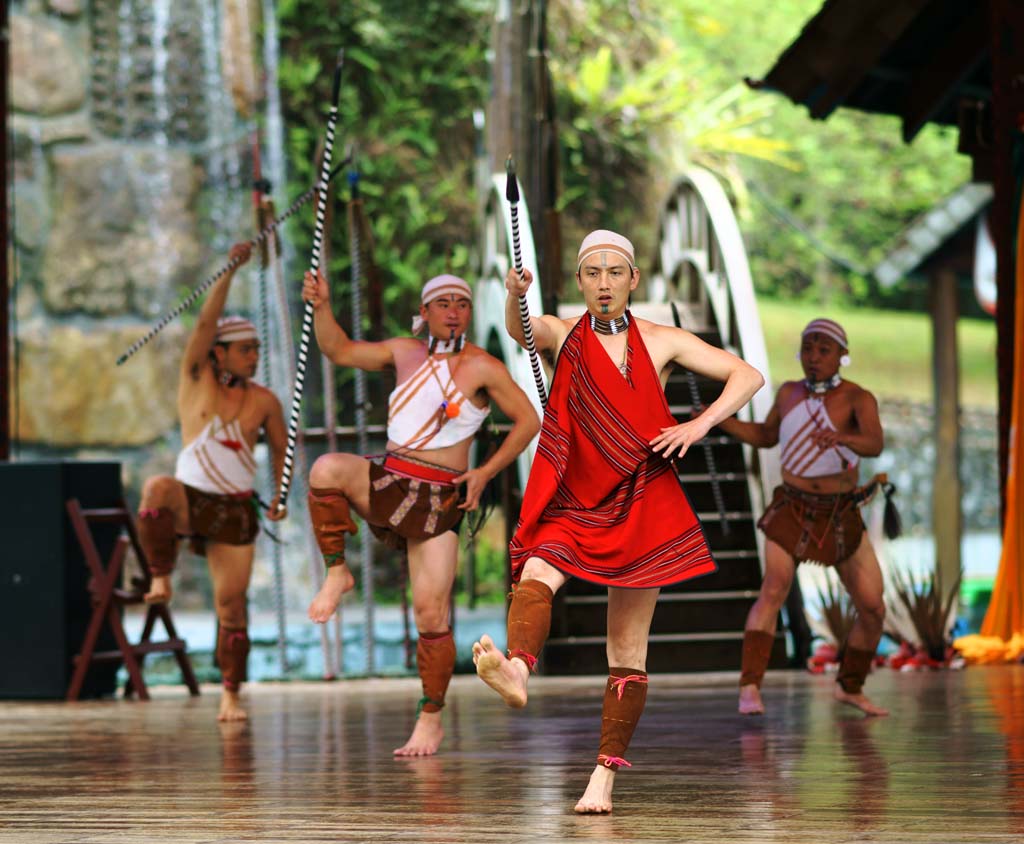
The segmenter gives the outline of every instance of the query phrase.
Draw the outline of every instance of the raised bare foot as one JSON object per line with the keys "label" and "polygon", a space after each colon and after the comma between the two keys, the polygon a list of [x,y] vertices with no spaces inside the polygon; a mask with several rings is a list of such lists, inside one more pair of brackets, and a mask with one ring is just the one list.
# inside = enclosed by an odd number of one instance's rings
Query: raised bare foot
{"label": "raised bare foot", "polygon": [[888,710],[873,703],[862,693],[853,694],[846,692],[837,682],[834,695],[836,700],[859,709],[867,716],[879,717],[883,717],[889,714]]}
{"label": "raised bare foot", "polygon": [[153,576],[151,579],[150,589],[144,596],[145,602],[152,604],[169,602],[173,592],[171,584],[171,579],[169,575],[164,576]]}
{"label": "raised bare foot", "polygon": [[343,595],[354,587],[356,581],[346,565],[342,564],[330,567],[319,591],[309,606],[308,615],[311,621],[318,623],[326,623],[335,612]]}
{"label": "raised bare foot", "polygon": [[478,676],[489,686],[497,691],[507,705],[517,709],[526,706],[529,669],[521,659],[508,659],[494,644],[492,639],[485,634],[472,648],[474,662]]}
{"label": "raised bare foot", "polygon": [[398,757],[407,757],[430,756],[437,752],[444,735],[441,719],[441,712],[424,712],[420,713],[413,731],[405,745],[394,750],[393,754]]}
{"label": "raised bare foot", "polygon": [[585,792],[573,809],[578,814],[606,814],[612,812],[612,791],[615,775],[615,771],[603,765],[597,765],[592,774]]}
{"label": "raised bare foot", "polygon": [[740,714],[749,715],[757,715],[764,714],[765,710],[758,686],[754,684],[748,684],[740,687],[738,710]]}
{"label": "raised bare foot", "polygon": [[247,719],[247,713],[241,706],[238,692],[231,691],[225,688],[222,693],[217,720],[222,722],[243,721]]}

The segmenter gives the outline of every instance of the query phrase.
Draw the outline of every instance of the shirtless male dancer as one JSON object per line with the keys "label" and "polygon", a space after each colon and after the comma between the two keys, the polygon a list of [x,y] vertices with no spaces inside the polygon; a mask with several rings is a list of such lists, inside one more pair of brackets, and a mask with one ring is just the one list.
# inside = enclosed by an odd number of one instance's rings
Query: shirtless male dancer
{"label": "shirtless male dancer", "polygon": [[766,537],[764,575],[758,599],[749,612],[745,627],[738,712],[751,715],[764,713],[760,687],[770,656],[779,611],[788,594],[797,564],[809,560],[834,567],[857,609],[856,620],[844,646],[834,697],[872,716],[887,716],[888,711],[869,700],[862,690],[884,628],[883,577],[857,505],[865,498],[857,489],[860,457],[875,457],[883,451],[883,434],[875,397],[864,388],[839,376],[840,365],[849,365],[847,334],[837,322],[816,318],[802,331],[799,357],[806,379],[782,384],[764,423],[749,423],[732,418],[718,422],[721,430],[759,449],[781,445],[782,480],[758,525]]}
{"label": "shirtless male dancer", "polygon": [[[328,569],[324,583],[309,607],[309,619],[322,624],[333,615],[343,594],[354,587],[354,578],[345,562],[345,533],[356,533],[349,506],[368,522],[373,533],[392,547],[407,549],[415,625],[418,631],[417,664],[423,691],[415,727],[406,744],[394,750],[396,756],[434,755],[443,739],[441,711],[455,664],[455,646],[450,625],[450,595],[457,567],[458,527],[465,512],[476,509],[484,486],[523,450],[541,427],[535,409],[500,361],[465,339],[472,315],[472,292],[464,279],[442,274],[423,285],[419,315],[413,322],[413,335],[428,327],[428,340],[402,336],[378,342],[352,341],[332,316],[326,279],[306,273],[302,297],[313,306],[316,337],[321,350],[334,364],[372,371],[394,368],[398,385],[388,399],[387,452],[381,461],[343,452],[318,457],[310,473],[309,508],[315,532]],[[474,435],[486,417],[492,400],[512,422],[512,428],[496,452],[482,465],[468,470],[469,454]],[[466,484],[461,500],[458,486]]]}
{"label": "shirtless male dancer", "polygon": [[[259,523],[253,482],[257,466],[253,451],[261,428],[265,433],[278,483],[283,469],[286,436],[281,404],[272,392],[251,380],[257,369],[260,344],[254,324],[238,316],[221,317],[235,271],[230,271],[216,283],[202,307],[182,358],[177,399],[183,446],[178,458],[174,476],[154,476],[144,482],[139,513],[139,535],[153,575],[147,602],[169,601],[172,591],[170,575],[175,564],[179,537],[189,538],[196,553],[205,554],[211,574],[218,625],[216,656],[224,679],[218,721],[235,721],[247,718],[238,698],[249,651],[247,600]],[[228,258],[247,262],[251,246],[243,243],[232,246]],[[285,517],[287,511],[277,509],[275,498],[265,516],[275,522]]]}
{"label": "shirtless male dancer", "polygon": [[[645,704],[647,689],[646,658],[650,626],[660,588],[716,570],[700,525],[683,491],[671,460],[702,439],[715,424],[741,408],[763,384],[761,374],[737,357],[705,343],[690,332],[633,317],[627,309],[629,297],[641,279],[631,242],[614,232],[598,230],[584,238],[578,254],[577,285],[585,300],[586,313],[568,320],[548,315],[530,318],[537,349],[551,353],[557,360],[537,453],[525,492],[518,526],[510,548],[515,586],[507,617],[508,657],[485,635],[472,647],[478,675],[512,707],[526,706],[528,680],[550,630],[552,595],[572,576],[608,587],[607,655],[610,675],[605,685],[600,748],[587,788],[575,807],[577,813],[610,813],[615,771],[630,764],[623,758]],[[663,388],[674,364],[726,383],[720,397],[697,419],[678,424],[670,414]],[[517,301],[533,281],[530,273],[507,275],[506,327],[513,338],[525,345]]]}

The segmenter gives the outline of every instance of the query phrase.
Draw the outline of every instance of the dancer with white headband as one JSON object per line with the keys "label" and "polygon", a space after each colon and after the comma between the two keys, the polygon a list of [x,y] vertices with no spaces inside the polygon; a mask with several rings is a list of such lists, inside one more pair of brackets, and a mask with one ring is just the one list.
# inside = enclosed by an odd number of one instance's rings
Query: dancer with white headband
{"label": "dancer with white headband", "polygon": [[[415,623],[418,631],[417,662],[423,690],[413,731],[407,743],[393,752],[398,756],[434,755],[443,739],[441,712],[457,656],[450,623],[450,596],[457,566],[458,528],[464,513],[476,509],[487,482],[514,460],[540,429],[537,414],[502,362],[466,339],[472,316],[472,290],[463,279],[447,274],[430,279],[423,287],[418,315],[412,320],[414,336],[427,329],[427,339],[399,337],[377,342],[353,341],[339,325],[332,314],[326,278],[306,272],[302,297],[314,308],[314,328],[320,349],[334,364],[371,371],[394,369],[398,385],[388,398],[387,453],[378,459],[347,453],[325,454],[314,463],[310,475],[309,507],[314,529],[328,571],[324,583],[309,607],[309,619],[323,624],[335,613],[342,596],[356,583],[345,561],[345,533],[357,533],[351,507],[366,521],[375,535],[390,546],[407,550]],[[501,446],[480,467],[468,468],[470,448],[475,434],[485,419],[493,401],[513,423]]]}
{"label": "dancer with white headband", "polygon": [[[850,366],[849,344],[845,330],[835,321],[822,318],[811,321],[803,330],[798,358],[805,373],[804,381],[784,382],[764,423],[750,423],[731,418],[719,423],[721,430],[754,447],[765,448],[781,445],[782,480],[758,525],[766,537],[764,577],[758,598],[749,613],[745,628],[740,683],[739,712],[748,716],[765,712],[760,687],[771,654],[779,612],[790,590],[796,566],[804,560],[834,567],[857,609],[856,621],[845,643],[839,643],[843,653],[835,693],[837,699],[875,717],[889,714],[866,697],[862,690],[881,636],[885,612],[882,574],[858,508],[881,486],[889,498],[894,488],[880,475],[865,487],[857,488],[860,458],[880,455],[884,440],[876,399],[870,392],[840,376],[840,366]],[[894,510],[887,504],[890,536],[897,532]]]}
{"label": "dancer with white headband", "polygon": [[[700,524],[681,487],[671,460],[702,439],[711,427],[743,406],[763,384],[762,375],[737,357],[705,343],[690,332],[633,317],[628,309],[629,296],[641,279],[630,241],[617,233],[599,229],[582,240],[575,279],[585,301],[586,313],[567,321],[550,315],[530,317],[536,347],[557,359],[537,452],[524,495],[519,522],[510,550],[515,586],[507,618],[507,656],[485,635],[473,648],[478,675],[512,707],[526,706],[528,682],[550,630],[553,594],[573,576],[608,588],[607,655],[610,675],[605,682],[600,745],[587,788],[574,809],[582,814],[611,812],[615,772],[631,765],[624,757],[646,702],[648,678],[646,668],[648,633],[660,588],[716,571]],[[699,419],[678,424],[669,411],[663,387],[675,364],[726,383],[720,396]],[[531,273],[507,274],[506,329],[517,342],[526,345],[518,303],[532,281]]]}
{"label": "dancer with white headband", "polygon": [[[171,575],[176,559],[179,538],[188,538],[194,551],[208,558],[218,622],[216,657],[224,681],[218,720],[230,721],[247,718],[238,698],[249,652],[247,597],[259,524],[254,488],[256,462],[253,451],[262,428],[270,448],[276,481],[281,482],[286,435],[281,404],[271,391],[253,381],[259,358],[260,343],[254,324],[239,316],[221,317],[236,268],[249,260],[252,245],[244,243],[233,246],[228,257],[236,267],[220,277],[203,305],[181,361],[177,401],[183,445],[173,476],[153,476],[144,483],[139,513],[139,536],[153,575],[147,602],[164,602],[172,598]],[[265,515],[276,522],[287,515],[274,500]]]}

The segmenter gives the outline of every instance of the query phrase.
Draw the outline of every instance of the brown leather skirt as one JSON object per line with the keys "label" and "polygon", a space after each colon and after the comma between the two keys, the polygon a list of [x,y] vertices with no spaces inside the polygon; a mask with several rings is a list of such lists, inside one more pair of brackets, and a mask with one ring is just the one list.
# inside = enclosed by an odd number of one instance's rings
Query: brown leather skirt
{"label": "brown leather skirt", "polygon": [[806,561],[833,566],[849,558],[859,547],[865,529],[855,492],[825,495],[809,493],[783,483],[775,489],[772,500],[758,523],[765,536],[784,548],[798,563]]}
{"label": "brown leather skirt", "polygon": [[206,542],[223,543],[233,545],[248,545],[253,543],[259,531],[259,523],[257,507],[254,496],[230,496],[207,493],[184,484],[188,502],[190,529],[189,542],[195,554],[205,555]]}
{"label": "brown leather skirt", "polygon": [[431,538],[450,530],[457,531],[464,512],[457,507],[461,500],[460,489],[451,481],[461,473],[404,458],[388,455],[382,462],[370,461],[369,524],[374,535],[389,547],[404,550],[409,539],[420,540]]}

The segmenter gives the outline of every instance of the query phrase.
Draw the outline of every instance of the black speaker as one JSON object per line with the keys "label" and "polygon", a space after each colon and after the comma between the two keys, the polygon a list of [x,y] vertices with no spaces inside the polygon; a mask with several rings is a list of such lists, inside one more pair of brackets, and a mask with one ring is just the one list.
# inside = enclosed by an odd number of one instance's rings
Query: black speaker
{"label": "black speaker", "polygon": [[[118,462],[40,461],[0,463],[0,694],[0,698],[64,698],[72,671],[72,657],[79,651],[92,611],[88,589],[89,571],[65,510],[65,501],[77,497],[84,508],[116,507],[122,498],[121,468]],[[114,693],[119,662],[91,665],[81,697],[96,697]],[[120,530],[115,525],[94,525],[93,536],[105,567]],[[104,625],[96,650],[117,649],[108,625]]]}

